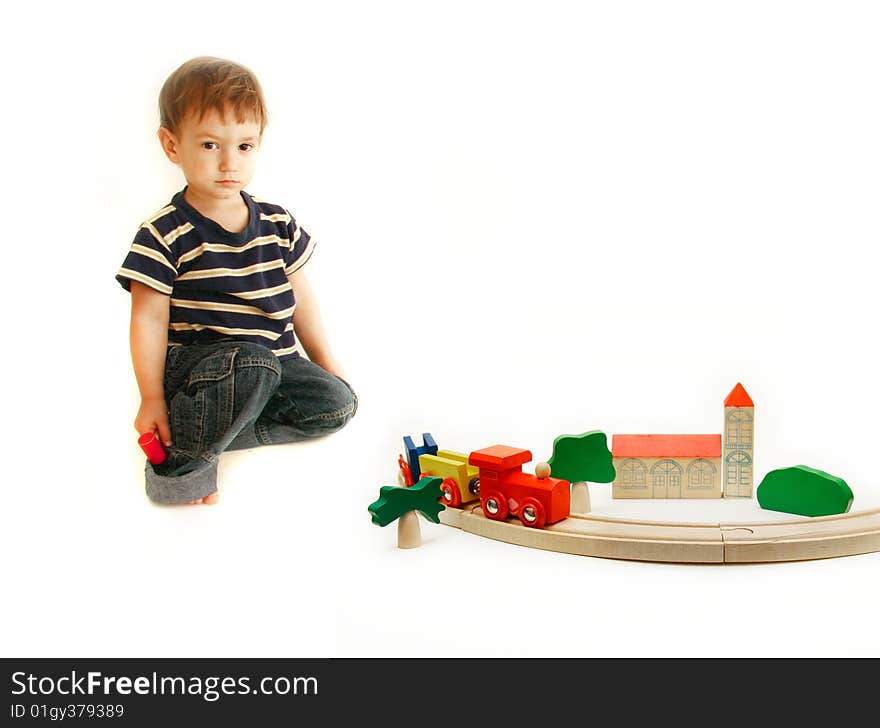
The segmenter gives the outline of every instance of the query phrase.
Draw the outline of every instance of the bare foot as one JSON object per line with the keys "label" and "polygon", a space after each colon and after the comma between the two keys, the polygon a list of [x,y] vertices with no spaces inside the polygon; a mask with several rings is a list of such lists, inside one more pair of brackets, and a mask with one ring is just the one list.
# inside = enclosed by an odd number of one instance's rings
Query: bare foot
{"label": "bare foot", "polygon": [[193,505],[196,504],[201,504],[212,505],[216,504],[219,500],[219,492],[215,492],[204,497],[203,499],[190,501],[189,504]]}

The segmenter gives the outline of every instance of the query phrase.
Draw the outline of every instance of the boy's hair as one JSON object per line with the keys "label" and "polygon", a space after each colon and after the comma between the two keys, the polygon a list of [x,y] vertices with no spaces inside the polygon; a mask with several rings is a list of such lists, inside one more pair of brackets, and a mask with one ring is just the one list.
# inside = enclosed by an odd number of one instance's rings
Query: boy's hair
{"label": "boy's hair", "polygon": [[247,67],[221,58],[203,56],[189,60],[176,69],[163,84],[159,97],[160,125],[175,133],[183,119],[192,113],[200,121],[209,110],[213,109],[223,116],[230,109],[239,123],[252,119],[259,123],[261,136],[268,120],[262,89],[255,75]]}

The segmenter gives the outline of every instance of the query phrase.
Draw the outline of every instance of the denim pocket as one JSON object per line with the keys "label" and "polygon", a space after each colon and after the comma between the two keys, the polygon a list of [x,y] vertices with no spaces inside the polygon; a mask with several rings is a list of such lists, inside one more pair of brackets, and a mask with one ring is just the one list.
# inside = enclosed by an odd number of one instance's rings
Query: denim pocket
{"label": "denim pocket", "polygon": [[239,351],[238,346],[214,352],[203,359],[192,369],[187,382],[187,389],[205,382],[212,382],[219,381],[231,375],[234,367],[235,358]]}
{"label": "denim pocket", "polygon": [[238,347],[232,347],[211,353],[195,365],[190,372],[183,389],[172,397],[171,404],[171,422],[174,440],[178,448],[193,455],[203,452],[224,435],[232,424],[235,403],[234,368]]}

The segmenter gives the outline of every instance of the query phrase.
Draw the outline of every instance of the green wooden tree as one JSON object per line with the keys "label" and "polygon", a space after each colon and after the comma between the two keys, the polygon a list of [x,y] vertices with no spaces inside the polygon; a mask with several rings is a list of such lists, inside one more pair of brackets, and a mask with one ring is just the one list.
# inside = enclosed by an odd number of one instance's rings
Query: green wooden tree
{"label": "green wooden tree", "polygon": [[841,514],[849,512],[854,499],[852,491],[846,482],[837,476],[803,465],[772,470],[763,479],[757,490],[757,501],[763,509],[814,517]]}
{"label": "green wooden tree", "polygon": [[367,507],[371,514],[373,523],[383,527],[399,519],[398,532],[398,547],[409,548],[420,545],[420,535],[416,511],[429,520],[439,524],[439,513],[446,508],[439,500],[442,496],[441,488],[442,478],[436,477],[424,477],[410,487],[392,486],[382,486],[378,499]]}
{"label": "green wooden tree", "polygon": [[611,453],[607,446],[607,437],[603,431],[591,431],[580,435],[561,435],[554,440],[552,457],[548,460],[553,477],[565,479],[572,483],[572,500],[571,509],[573,513],[588,513],[590,509],[589,491],[586,482],[606,483],[613,481],[616,476]]}

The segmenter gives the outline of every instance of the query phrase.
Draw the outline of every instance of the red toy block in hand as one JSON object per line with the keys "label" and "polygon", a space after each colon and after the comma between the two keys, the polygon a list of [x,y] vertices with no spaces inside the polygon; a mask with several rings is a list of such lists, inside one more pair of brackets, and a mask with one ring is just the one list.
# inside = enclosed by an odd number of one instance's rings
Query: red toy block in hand
{"label": "red toy block in hand", "polygon": [[151,431],[143,434],[138,438],[138,443],[146,455],[148,459],[153,465],[157,465],[163,462],[166,458],[166,453],[161,443],[158,439],[155,432]]}

